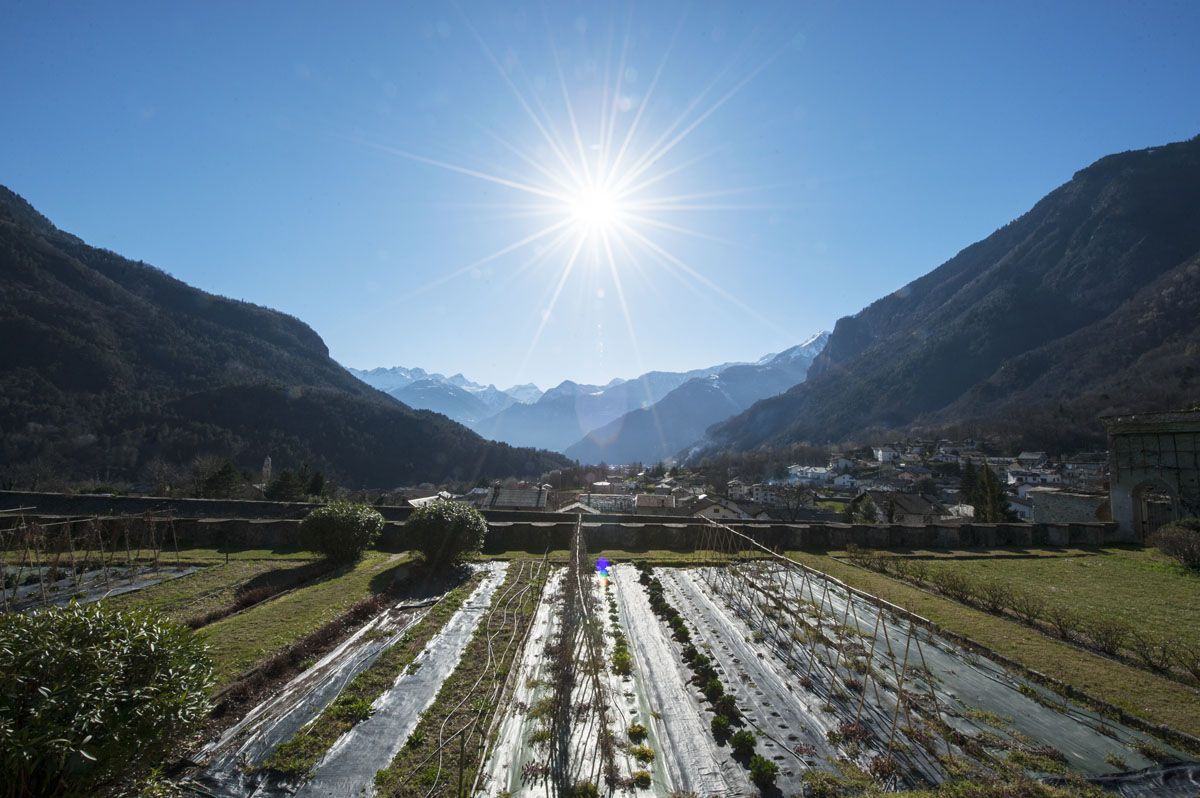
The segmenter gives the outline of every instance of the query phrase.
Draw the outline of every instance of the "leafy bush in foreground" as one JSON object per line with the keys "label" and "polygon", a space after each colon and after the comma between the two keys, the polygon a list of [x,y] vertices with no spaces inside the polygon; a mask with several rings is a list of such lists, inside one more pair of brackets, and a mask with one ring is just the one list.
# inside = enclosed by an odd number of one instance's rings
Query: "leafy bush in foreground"
{"label": "leafy bush in foreground", "polygon": [[1151,538],[1151,542],[1164,554],[1176,560],[1189,569],[1200,570],[1200,518],[1187,518],[1160,528]]}
{"label": "leafy bush in foreground", "polygon": [[404,528],[405,544],[422,553],[428,566],[434,569],[444,568],[457,563],[481,551],[487,530],[486,520],[474,507],[459,502],[445,501],[436,501],[415,509],[406,522]]}
{"label": "leafy bush in foreground", "polygon": [[26,614],[12,613],[0,617],[0,774],[0,794],[49,796],[92,795],[118,782],[135,765],[153,767],[175,744],[196,728],[209,712],[208,691],[212,684],[212,668],[205,648],[189,629],[144,614],[106,611],[95,605],[73,605],[63,608],[48,608]]}
{"label": "leafy bush in foreground", "polygon": [[319,552],[335,562],[352,562],[360,558],[364,550],[376,540],[384,525],[383,515],[367,505],[336,501],[313,510],[300,524],[301,545],[310,550]]}

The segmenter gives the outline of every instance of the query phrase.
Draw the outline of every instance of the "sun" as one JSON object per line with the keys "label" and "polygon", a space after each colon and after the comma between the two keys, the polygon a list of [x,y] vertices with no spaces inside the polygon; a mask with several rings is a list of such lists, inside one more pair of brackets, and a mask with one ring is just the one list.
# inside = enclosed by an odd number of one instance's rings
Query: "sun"
{"label": "sun", "polygon": [[590,234],[605,233],[614,229],[627,215],[619,194],[606,185],[592,186],[584,185],[570,196],[567,205],[569,216],[581,232]]}

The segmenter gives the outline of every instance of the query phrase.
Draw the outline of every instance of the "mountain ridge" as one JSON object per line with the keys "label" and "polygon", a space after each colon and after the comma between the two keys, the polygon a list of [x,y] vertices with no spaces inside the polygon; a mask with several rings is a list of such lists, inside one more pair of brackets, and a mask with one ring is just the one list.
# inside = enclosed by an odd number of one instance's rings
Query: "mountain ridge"
{"label": "mountain ridge", "polygon": [[1181,142],[1106,156],[1079,171],[1025,213],[916,280],[840,321],[804,383],[709,429],[711,447],[741,450],[806,441],[822,442],[916,430],[935,432],[955,428],[1002,435],[1017,445],[1070,448],[1098,445],[1103,439],[1096,415],[1167,408],[1196,400],[1195,367],[1185,366],[1189,353],[1200,354],[1194,313],[1200,313],[1195,279],[1200,248],[1200,136]]}
{"label": "mountain ridge", "polygon": [[330,358],[322,338],[303,321],[277,311],[203,292],[152,266],[89,245],[58,228],[12,190],[0,186],[0,329],[6,344],[0,356],[0,457],[7,481],[28,484],[49,473],[68,478],[142,479],[161,462],[183,467],[199,454],[226,457],[254,471],[269,454],[281,468],[306,462],[339,479],[356,484],[394,485],[414,481],[533,475],[566,462],[561,456],[493,444],[439,415],[412,409],[361,382]]}
{"label": "mountain ridge", "polygon": [[658,462],[672,457],[700,439],[711,424],[740,412],[757,400],[785,390],[804,380],[813,360],[825,346],[829,333],[821,332],[795,346],[752,363],[728,365],[713,373],[687,380],[648,407],[636,409],[590,432],[564,451],[567,456],[583,462]]}

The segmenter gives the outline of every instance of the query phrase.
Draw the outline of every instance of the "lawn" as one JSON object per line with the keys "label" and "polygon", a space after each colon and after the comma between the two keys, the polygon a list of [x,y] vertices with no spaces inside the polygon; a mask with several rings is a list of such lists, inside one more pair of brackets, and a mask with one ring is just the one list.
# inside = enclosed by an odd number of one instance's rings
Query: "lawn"
{"label": "lawn", "polygon": [[[791,552],[793,558],[931,620],[950,631],[961,634],[1035,670],[1062,681],[1144,719],[1200,736],[1200,691],[1134,667],[1123,664],[1061,642],[1014,621],[1007,620],[930,593],[884,575],[841,562],[826,554]],[[1093,607],[1117,607],[1128,601],[1141,605],[1129,608],[1133,618],[1164,617],[1175,611],[1159,606],[1173,589],[1186,600],[1195,601],[1195,595],[1187,595],[1187,582],[1174,581],[1168,565],[1161,575],[1155,568],[1164,565],[1153,555],[1122,549],[1099,552],[1051,552],[1027,558],[1007,557],[1012,551],[991,554],[927,552],[923,554],[969,563],[966,567],[1004,569],[1025,575],[1027,569],[1041,576],[1040,589],[1069,594],[1071,581],[1098,580],[1101,584],[1080,585],[1081,601]],[[1139,581],[1161,580],[1167,587],[1150,584],[1128,584]],[[1088,557],[1095,566],[1081,564]],[[1200,586],[1193,576],[1192,586]]]}
{"label": "lawn", "polygon": [[1047,603],[1072,609],[1084,618],[1106,618],[1171,636],[1181,642],[1200,646],[1200,625],[1194,621],[1200,616],[1200,577],[1153,549],[1126,547],[1095,549],[1061,549],[1018,551],[1009,550],[936,552],[913,552],[911,556],[925,559],[935,567],[949,564],[973,580],[1000,579],[1014,588],[1040,595]]}
{"label": "lawn", "polygon": [[210,648],[214,660],[218,690],[246,669],[334,619],[360,600],[389,587],[392,580],[392,571],[408,559],[407,555],[369,551],[356,565],[339,569],[326,577],[205,627],[201,633]]}
{"label": "lawn", "polygon": [[105,607],[123,610],[138,608],[151,609],[164,615],[171,620],[182,623],[193,617],[227,606],[234,602],[240,589],[274,579],[288,579],[293,569],[302,568],[314,561],[310,554],[308,559],[277,559],[231,558],[227,564],[222,561],[206,566],[200,571],[139,590],[103,600]]}

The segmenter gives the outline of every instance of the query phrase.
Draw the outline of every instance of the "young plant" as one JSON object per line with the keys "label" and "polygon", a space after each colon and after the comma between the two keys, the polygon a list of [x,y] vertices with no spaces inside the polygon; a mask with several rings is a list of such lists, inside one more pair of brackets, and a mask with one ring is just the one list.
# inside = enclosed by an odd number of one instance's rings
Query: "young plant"
{"label": "young plant", "polygon": [[731,736],[730,741],[731,748],[736,756],[747,758],[755,753],[756,739],[755,734],[751,731],[743,729],[738,731]]}
{"label": "young plant", "polygon": [[779,769],[773,761],[755,753],[750,759],[749,768],[751,780],[761,789],[769,788],[774,785]]}

